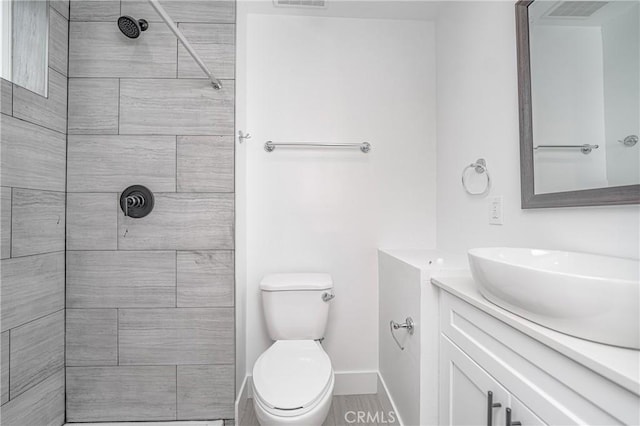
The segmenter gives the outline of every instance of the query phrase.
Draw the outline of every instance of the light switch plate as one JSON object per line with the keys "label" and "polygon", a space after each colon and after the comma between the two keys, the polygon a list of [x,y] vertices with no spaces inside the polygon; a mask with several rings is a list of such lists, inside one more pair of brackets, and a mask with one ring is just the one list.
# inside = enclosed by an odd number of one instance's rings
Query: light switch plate
{"label": "light switch plate", "polygon": [[503,200],[502,196],[494,196],[489,199],[489,224],[498,225],[503,225]]}

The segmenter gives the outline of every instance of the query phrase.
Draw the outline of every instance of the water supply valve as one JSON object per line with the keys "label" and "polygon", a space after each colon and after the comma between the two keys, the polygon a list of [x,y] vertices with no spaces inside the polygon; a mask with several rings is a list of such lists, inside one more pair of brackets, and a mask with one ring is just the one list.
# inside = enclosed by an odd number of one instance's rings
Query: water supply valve
{"label": "water supply valve", "polygon": [[141,185],[134,185],[125,189],[122,193],[120,199],[120,206],[125,216],[128,216],[132,218],[142,218],[148,215],[153,210],[154,204],[154,197],[151,191],[147,188]]}

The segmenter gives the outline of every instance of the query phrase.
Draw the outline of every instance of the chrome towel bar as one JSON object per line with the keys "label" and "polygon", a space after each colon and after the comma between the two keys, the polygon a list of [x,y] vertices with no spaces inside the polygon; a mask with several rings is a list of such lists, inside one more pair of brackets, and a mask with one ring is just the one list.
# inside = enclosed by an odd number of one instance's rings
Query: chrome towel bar
{"label": "chrome towel bar", "polygon": [[579,149],[582,153],[586,155],[591,153],[593,149],[598,149],[599,145],[584,144],[582,145],[539,145],[534,147],[533,150],[544,149],[573,149],[571,148]]}
{"label": "chrome towel bar", "polygon": [[366,154],[371,150],[371,146],[368,142],[356,143],[334,143],[312,142],[295,142],[287,143],[279,142],[267,141],[264,146],[265,152],[272,152],[278,147],[307,148],[329,147],[346,148],[359,148],[362,152]]}

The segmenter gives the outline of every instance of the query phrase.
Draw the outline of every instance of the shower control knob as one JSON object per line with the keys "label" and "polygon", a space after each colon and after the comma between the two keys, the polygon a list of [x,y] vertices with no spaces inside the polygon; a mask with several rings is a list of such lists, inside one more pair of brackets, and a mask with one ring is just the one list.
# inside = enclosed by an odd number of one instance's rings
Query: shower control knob
{"label": "shower control knob", "polygon": [[141,185],[134,185],[125,189],[122,193],[120,199],[120,206],[125,216],[133,218],[142,218],[148,215],[153,210],[154,204],[154,197],[151,191],[147,188]]}

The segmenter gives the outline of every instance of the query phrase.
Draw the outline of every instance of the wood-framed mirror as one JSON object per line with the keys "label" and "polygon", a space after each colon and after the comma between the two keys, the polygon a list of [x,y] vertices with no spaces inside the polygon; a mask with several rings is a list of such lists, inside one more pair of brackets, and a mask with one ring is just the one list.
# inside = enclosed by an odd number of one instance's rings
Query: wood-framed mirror
{"label": "wood-framed mirror", "polygon": [[521,187],[521,205],[523,209],[559,207],[634,204],[640,203],[640,65],[640,2],[623,0],[589,1],[521,0],[516,3],[516,18],[520,135]]}

